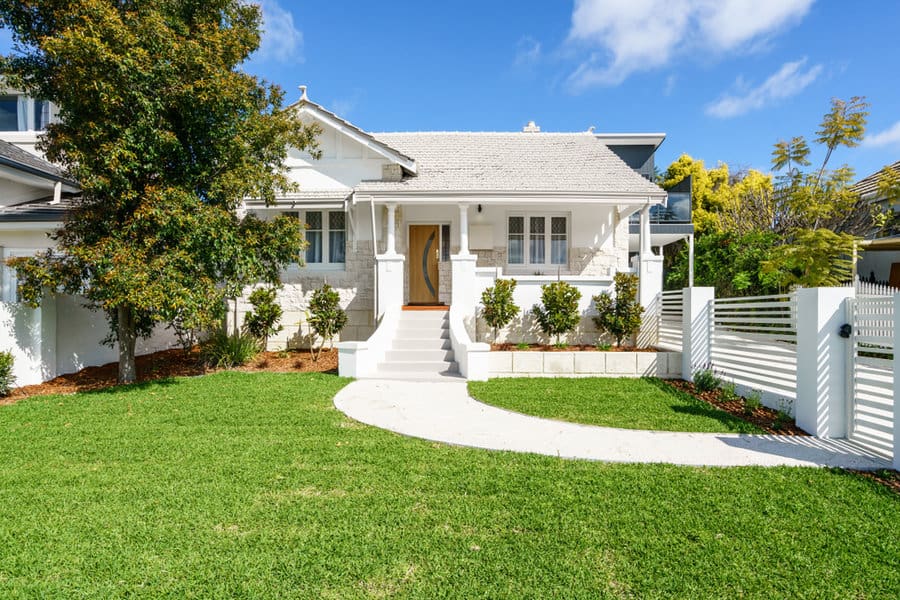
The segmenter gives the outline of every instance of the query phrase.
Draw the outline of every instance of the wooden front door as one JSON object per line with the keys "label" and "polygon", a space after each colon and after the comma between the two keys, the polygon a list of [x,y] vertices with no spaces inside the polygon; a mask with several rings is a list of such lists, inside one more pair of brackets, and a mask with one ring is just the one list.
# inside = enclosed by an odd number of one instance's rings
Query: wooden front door
{"label": "wooden front door", "polygon": [[409,304],[439,304],[438,258],[440,249],[439,238],[439,225],[410,225],[409,230]]}

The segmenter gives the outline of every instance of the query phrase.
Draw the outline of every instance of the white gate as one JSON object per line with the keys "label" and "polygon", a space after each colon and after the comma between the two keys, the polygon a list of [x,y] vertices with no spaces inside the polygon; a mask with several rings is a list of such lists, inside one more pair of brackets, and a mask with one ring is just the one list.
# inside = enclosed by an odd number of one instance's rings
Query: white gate
{"label": "white gate", "polygon": [[850,399],[848,420],[849,438],[873,451],[890,458],[893,450],[894,423],[893,412],[894,300],[892,296],[862,296],[848,299],[848,320],[852,327],[851,334],[852,347],[849,356],[848,369],[849,393]]}

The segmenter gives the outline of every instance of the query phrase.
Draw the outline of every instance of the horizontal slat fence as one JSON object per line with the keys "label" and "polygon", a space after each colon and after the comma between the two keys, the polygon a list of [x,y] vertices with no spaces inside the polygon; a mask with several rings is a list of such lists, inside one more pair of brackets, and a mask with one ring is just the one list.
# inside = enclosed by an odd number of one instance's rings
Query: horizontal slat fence
{"label": "horizontal slat fence", "polygon": [[675,291],[665,291],[661,293],[660,305],[658,340],[658,346],[662,348],[682,352],[683,326],[683,290]]}
{"label": "horizontal slat fence", "polygon": [[893,367],[894,347],[894,299],[890,296],[866,295],[849,300],[849,319],[852,326],[852,345],[851,366],[849,375],[851,396],[849,421],[850,439],[889,458],[893,450],[894,422],[893,413],[894,391]]}
{"label": "horizontal slat fence", "polygon": [[765,296],[718,299],[713,301],[710,312],[710,351],[711,367],[723,380],[735,383],[745,393],[751,390],[760,391],[764,405],[791,410],[797,394],[796,299],[794,295]]}

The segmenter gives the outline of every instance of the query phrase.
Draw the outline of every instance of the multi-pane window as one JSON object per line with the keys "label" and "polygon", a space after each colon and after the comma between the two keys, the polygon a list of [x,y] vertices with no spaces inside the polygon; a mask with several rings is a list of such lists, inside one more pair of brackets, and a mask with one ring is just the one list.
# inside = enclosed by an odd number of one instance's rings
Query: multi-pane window
{"label": "multi-pane window", "polygon": [[507,242],[508,264],[513,265],[566,265],[568,261],[568,219],[564,216],[532,215],[520,216],[508,216]]}
{"label": "multi-pane window", "polygon": [[0,131],[8,132],[21,131],[42,131],[46,129],[52,118],[52,110],[50,101],[32,99],[23,95],[6,94],[0,96]]}
{"label": "multi-pane window", "polygon": [[346,250],[347,220],[346,213],[342,211],[309,210],[304,212],[284,211],[283,215],[294,218],[301,222],[304,227],[304,237],[308,244],[305,254],[305,264],[310,265],[330,265],[343,266],[346,261]]}
{"label": "multi-pane window", "polygon": [[441,261],[445,262],[450,260],[450,224],[441,224]]}

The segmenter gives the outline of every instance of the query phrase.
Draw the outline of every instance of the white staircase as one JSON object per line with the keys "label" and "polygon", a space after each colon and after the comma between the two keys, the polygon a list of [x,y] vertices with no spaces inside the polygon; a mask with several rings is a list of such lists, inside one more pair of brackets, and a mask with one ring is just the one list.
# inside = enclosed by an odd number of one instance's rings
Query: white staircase
{"label": "white staircase", "polygon": [[449,326],[449,312],[445,310],[423,310],[419,311],[402,311],[394,340],[390,350],[386,352],[385,360],[377,366],[376,376],[395,379],[424,379],[459,375],[459,370],[452,351]]}

